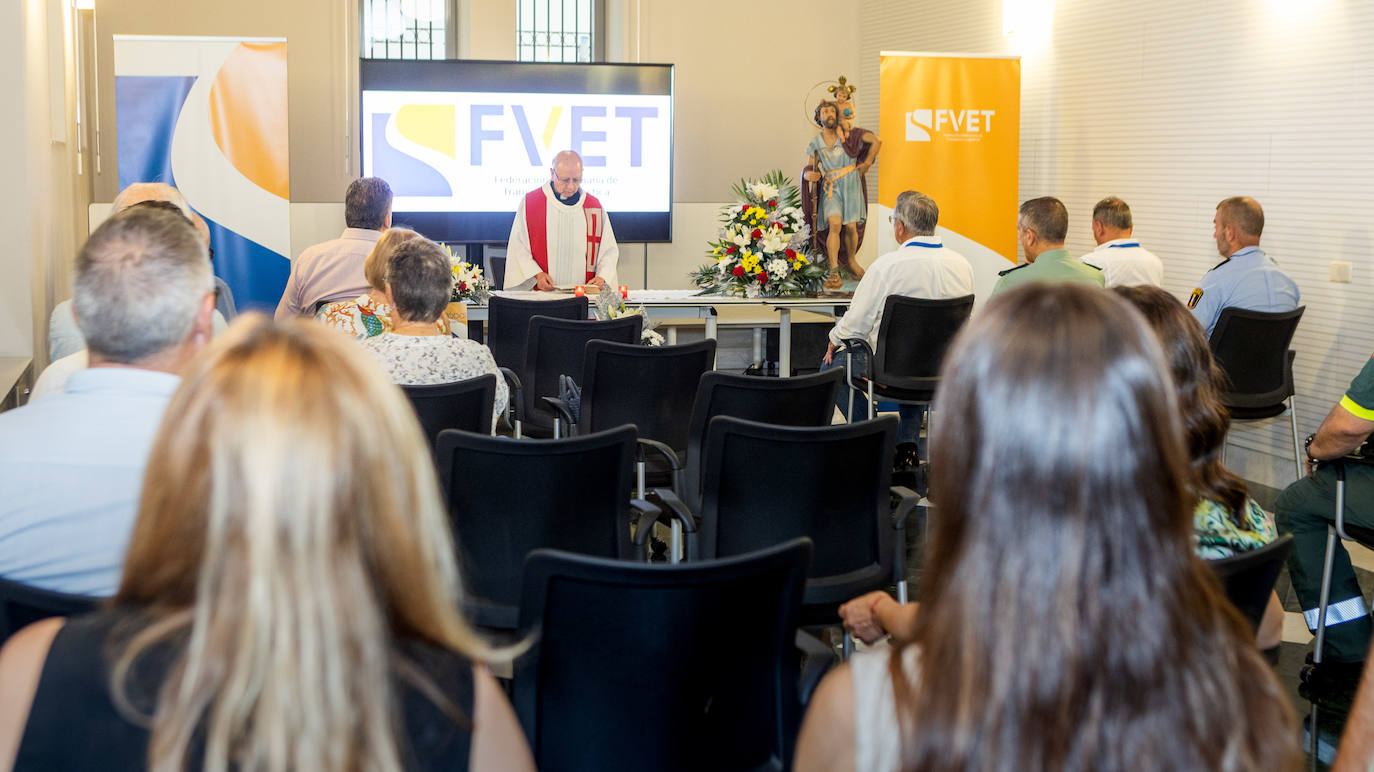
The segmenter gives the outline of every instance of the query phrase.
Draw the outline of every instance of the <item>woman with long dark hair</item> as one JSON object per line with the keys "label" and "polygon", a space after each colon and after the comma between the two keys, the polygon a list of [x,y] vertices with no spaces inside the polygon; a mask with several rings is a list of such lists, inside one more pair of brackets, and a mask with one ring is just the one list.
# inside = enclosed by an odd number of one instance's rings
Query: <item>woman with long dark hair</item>
{"label": "woman with long dark hair", "polygon": [[942,381],[931,446],[933,511],[921,588],[921,606],[910,641],[891,650],[858,656],[826,678],[814,699],[798,743],[797,770],[1238,770],[1295,768],[1300,761],[1293,714],[1273,674],[1253,645],[1247,624],[1226,599],[1210,570],[1193,552],[1192,512],[1195,501],[1176,399],[1160,347],[1138,313],[1109,293],[1085,287],[1034,285],[1001,295],[967,326],[951,349]]}

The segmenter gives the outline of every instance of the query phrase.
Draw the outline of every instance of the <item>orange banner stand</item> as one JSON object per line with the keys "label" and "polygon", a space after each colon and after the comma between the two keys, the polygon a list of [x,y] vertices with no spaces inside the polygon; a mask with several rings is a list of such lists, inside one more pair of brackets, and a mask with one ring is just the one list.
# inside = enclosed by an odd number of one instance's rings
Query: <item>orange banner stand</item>
{"label": "orange banner stand", "polygon": [[884,139],[878,193],[879,204],[891,210],[899,193],[912,188],[933,197],[940,209],[939,226],[1015,263],[1017,246],[1015,229],[1018,189],[1020,93],[1020,61],[1018,57],[927,53],[882,52],[880,68],[880,136]]}

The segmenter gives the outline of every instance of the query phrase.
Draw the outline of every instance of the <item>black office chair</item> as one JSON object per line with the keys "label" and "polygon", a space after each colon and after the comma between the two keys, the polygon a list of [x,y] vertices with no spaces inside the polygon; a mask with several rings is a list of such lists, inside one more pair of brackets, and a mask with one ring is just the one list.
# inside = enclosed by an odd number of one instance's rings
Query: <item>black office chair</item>
{"label": "black office chair", "polygon": [[671,468],[684,470],[678,477],[681,482],[673,491],[694,511],[698,508],[701,477],[701,449],[709,421],[718,416],[737,417],[768,424],[791,426],[826,426],[833,420],[836,395],[843,376],[839,369],[789,378],[776,378],[742,375],[716,371],[707,372],[701,376],[692,408],[685,457],[675,454],[670,458]]}
{"label": "black office chair", "polygon": [[[934,398],[945,353],[951,341],[970,316],[974,302],[974,295],[936,301],[890,294],[886,299],[877,338],[876,353],[866,340],[858,338],[844,340],[841,352],[846,354],[846,371],[851,388],[868,392],[868,418],[874,417],[876,408],[875,398],[904,405],[928,405]],[[849,360],[852,353],[866,352],[869,364],[867,377],[855,375]],[[853,396],[852,392],[846,414],[852,414]]]}
{"label": "black office chair", "polygon": [[569,406],[556,398],[545,398],[554,408],[567,434],[581,434],[632,423],[638,429],[639,443],[673,451],[645,456],[641,448],[637,457],[637,490],[642,498],[648,486],[675,485],[674,475],[677,471],[668,461],[686,454],[694,402],[702,375],[710,371],[715,360],[716,340],[708,339],[699,342],[667,346],[647,346],[596,340],[586,343],[584,367],[577,381],[581,387],[580,409],[575,423]]}
{"label": "black office chair", "polygon": [[556,436],[555,412],[542,398],[559,396],[559,375],[577,378],[582,372],[587,343],[593,340],[604,340],[629,344],[639,343],[643,320],[637,315],[603,321],[569,320],[535,315],[529,321],[525,365],[519,373],[522,384],[519,414],[526,435],[541,437]]}
{"label": "black office chair", "polygon": [[1291,311],[1270,313],[1229,307],[1222,309],[1209,341],[1216,362],[1228,379],[1227,390],[1220,395],[1220,401],[1228,410],[1233,421],[1265,420],[1288,412],[1294,449],[1295,479],[1302,479],[1304,454],[1297,426],[1292,373],[1292,364],[1295,353],[1289,347],[1306,306],[1301,306]]}
{"label": "black office chair", "polygon": [[401,388],[414,408],[422,429],[432,448],[436,445],[438,435],[442,430],[451,429],[491,435],[497,376],[489,374],[456,382],[433,385],[402,385]]}
{"label": "black office chair", "polygon": [[[532,553],[526,564],[519,630],[534,634],[532,648],[515,663],[512,702],[542,772],[658,770],[668,772],[711,770],[788,770],[803,708],[801,696],[831,662],[826,651],[795,630],[810,547],[806,539],[795,539],[761,551],[725,560],[673,566],[630,564],[543,550]],[[798,646],[807,646],[808,671],[798,686]]]}
{"label": "black office chair", "polygon": [[[642,558],[649,525],[659,517],[657,508],[631,501],[630,492],[636,433],[631,425],[606,431],[562,440],[524,441],[453,431],[441,432],[438,443],[440,477],[457,548],[468,579],[469,608],[477,625],[506,631],[516,627],[522,565],[528,552],[545,547],[616,559]],[[632,509],[643,521],[632,544],[630,530]]]}
{"label": "black office chair", "polygon": [[1228,557],[1206,561],[1218,576],[1228,598],[1250,622],[1252,631],[1258,631],[1279,574],[1292,548],[1292,534],[1284,534],[1274,541],[1262,547]]}
{"label": "black office chair", "polygon": [[588,301],[586,297],[571,297],[552,300],[521,300],[494,295],[488,299],[488,318],[486,324],[486,341],[498,366],[510,368],[518,372],[524,365],[529,318],[537,315],[576,320],[586,320],[588,316]]}
{"label": "black office chair", "polygon": [[[741,554],[805,535],[815,544],[803,607],[804,625],[836,625],[838,605],[861,594],[897,585],[899,602],[906,602],[904,523],[919,499],[909,488],[889,486],[897,419],[886,415],[870,421],[819,427],[773,426],[730,417],[716,417],[709,423],[703,453],[703,481],[696,533],[689,537],[689,559],[710,559]],[[890,496],[897,495],[899,505],[894,512]]]}
{"label": "black office chair", "polygon": [[1363,456],[1348,456],[1323,463],[1333,466],[1337,480],[1335,499],[1335,519],[1327,527],[1327,539],[1325,547],[1321,588],[1319,592],[1318,619],[1313,657],[1313,664],[1322,664],[1326,625],[1333,570],[1334,552],[1337,538],[1355,542],[1374,550],[1374,529],[1367,528],[1346,523],[1344,514],[1345,504],[1346,464],[1374,465],[1374,460]]}
{"label": "black office chair", "polygon": [[0,646],[17,631],[34,622],[51,617],[68,617],[80,615],[94,610],[107,599],[96,597],[56,592],[5,579],[0,579]]}

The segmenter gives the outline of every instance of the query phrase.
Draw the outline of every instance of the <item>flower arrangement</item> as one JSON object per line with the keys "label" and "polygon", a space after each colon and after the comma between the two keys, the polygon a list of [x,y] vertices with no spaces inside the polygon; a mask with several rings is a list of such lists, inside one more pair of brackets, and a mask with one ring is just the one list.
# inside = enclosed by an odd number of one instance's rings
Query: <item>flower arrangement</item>
{"label": "flower arrangement", "polygon": [[452,267],[453,280],[451,298],[451,302],[470,301],[474,303],[485,303],[490,296],[491,292],[489,281],[484,277],[482,269],[475,266],[453,255],[452,251],[446,245],[445,249],[449,251],[450,263]]}
{"label": "flower arrangement", "polygon": [[692,282],[706,293],[748,297],[783,297],[819,292],[827,270],[810,253],[810,227],[804,224],[798,188],[777,169],[756,180],[742,180],[733,186],[736,203],[723,208],[720,213],[721,226],[714,239],[707,244],[714,262],[701,267],[691,274]]}
{"label": "flower arrangement", "polygon": [[659,346],[664,344],[664,338],[655,328],[658,324],[648,318],[642,305],[636,308],[629,308],[620,293],[609,287],[600,292],[596,297],[596,315],[599,320],[605,320],[639,315],[642,320],[642,325],[640,343],[644,345]]}

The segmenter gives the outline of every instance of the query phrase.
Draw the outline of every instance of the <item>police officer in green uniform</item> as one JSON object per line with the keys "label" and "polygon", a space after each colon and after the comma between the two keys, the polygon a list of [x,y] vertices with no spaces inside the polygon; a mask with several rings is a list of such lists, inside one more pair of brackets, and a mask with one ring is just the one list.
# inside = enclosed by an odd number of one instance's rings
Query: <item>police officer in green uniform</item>
{"label": "police officer in green uniform", "polygon": [[992,292],[992,296],[1019,285],[1034,281],[1063,282],[1076,282],[1102,287],[1106,284],[1102,270],[1073,258],[1064,247],[1068,226],[1068,217],[1065,205],[1055,197],[1042,197],[1025,201],[1020,207],[1017,225],[1018,236],[1027,260],[1025,264],[1000,272],[1000,277]]}
{"label": "police officer in green uniform", "polygon": [[[1316,630],[1328,523],[1334,521],[1336,476],[1334,470],[1317,462],[1339,458],[1357,449],[1374,431],[1374,359],[1370,359],[1351,383],[1346,393],[1307,442],[1309,475],[1288,486],[1279,496],[1275,509],[1280,529],[1291,531],[1295,542],[1287,564],[1309,630]],[[1313,688],[1356,687],[1371,641],[1372,621],[1346,551],[1339,539],[1335,541],[1331,592],[1328,601],[1322,665],[1302,672],[1303,679]],[[1347,463],[1344,522],[1374,529],[1374,467]]]}

